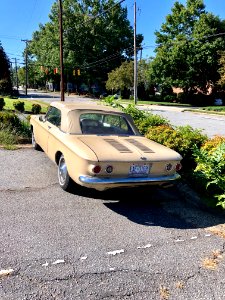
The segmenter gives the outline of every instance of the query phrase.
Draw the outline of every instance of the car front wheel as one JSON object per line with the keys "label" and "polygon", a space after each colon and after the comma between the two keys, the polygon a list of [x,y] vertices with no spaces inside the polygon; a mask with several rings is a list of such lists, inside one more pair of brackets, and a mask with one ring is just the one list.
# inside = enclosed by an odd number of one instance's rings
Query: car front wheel
{"label": "car front wheel", "polygon": [[35,139],[34,133],[32,130],[32,145],[33,149],[38,150],[40,150],[41,149],[39,145],[39,143],[38,145]]}
{"label": "car front wheel", "polygon": [[62,154],[59,160],[58,167],[58,178],[59,184],[62,189],[66,191],[69,191],[71,189],[72,185],[72,181],[68,173],[68,172],[64,156]]}

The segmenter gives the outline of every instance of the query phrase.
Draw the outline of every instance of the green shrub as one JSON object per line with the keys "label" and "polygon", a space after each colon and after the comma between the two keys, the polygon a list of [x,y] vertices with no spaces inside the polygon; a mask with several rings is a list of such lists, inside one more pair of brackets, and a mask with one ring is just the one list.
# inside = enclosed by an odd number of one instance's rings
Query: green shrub
{"label": "green shrub", "polygon": [[225,210],[225,141],[217,143],[219,144],[208,151],[204,146],[199,149],[195,148],[193,152],[193,155],[197,164],[195,171],[194,169],[196,178],[202,185],[204,184],[206,194],[215,200],[216,206],[220,206]]}
{"label": "green shrub", "polygon": [[123,111],[126,113],[130,114],[135,122],[138,121],[144,120],[149,114],[147,112],[137,109],[134,104],[128,104],[126,108],[123,108]]}
{"label": "green shrub", "polygon": [[18,138],[15,129],[13,129],[9,127],[2,124],[0,124],[0,145],[3,145],[5,147],[9,145],[14,145],[18,143]]}
{"label": "green shrub", "polygon": [[149,95],[149,101],[160,102],[163,100],[161,96],[162,95]]}
{"label": "green shrub", "polygon": [[160,126],[164,125],[166,126],[170,126],[170,121],[158,115],[152,114],[149,113],[144,119],[140,119],[135,122],[135,123],[139,130],[141,134],[145,135],[148,131],[150,127]]}
{"label": "green shrub", "polygon": [[188,100],[189,98],[188,103],[189,103],[194,106],[200,107],[204,106],[208,106],[213,105],[214,101],[214,99],[212,95],[206,95],[201,93],[198,93],[190,95],[188,97]]}
{"label": "green shrub", "polygon": [[2,112],[4,111],[0,112],[0,124],[2,124],[2,125],[10,127],[19,129],[21,127],[21,123],[20,120],[17,115],[11,112]]}
{"label": "green shrub", "polygon": [[127,113],[133,117],[134,122],[141,134],[145,135],[145,134],[151,126],[157,126],[165,124],[169,124],[169,121],[158,115],[152,114],[151,112],[147,112],[136,108],[133,104],[129,104],[126,108],[123,108],[123,111]]}
{"label": "green shrub", "polygon": [[4,79],[0,79],[0,94],[4,96],[9,95],[13,94],[12,93],[12,88],[10,80],[7,78],[2,78]]}
{"label": "green shrub", "polygon": [[147,132],[145,136],[148,138],[166,146],[176,151],[181,154],[183,158],[182,162],[183,168],[182,172],[189,171],[195,168],[196,166],[195,160],[194,160],[192,155],[194,147],[200,148],[204,143],[208,139],[207,136],[202,134],[200,130],[194,129],[190,126],[179,126],[174,128],[169,125],[162,125],[160,126],[150,127]]}
{"label": "green shrub", "polygon": [[28,120],[20,120],[18,116],[14,113],[6,112],[1,111],[3,112],[0,112],[0,124],[1,128],[8,128],[16,135],[22,137],[20,138],[25,138],[30,139],[31,135],[30,125]]}
{"label": "green shrub", "polygon": [[175,101],[176,102],[177,101],[177,97],[175,93],[171,94],[173,95],[166,95],[163,97],[163,101],[168,102],[174,102]]}
{"label": "green shrub", "polygon": [[0,98],[0,111],[2,111],[4,106],[5,106],[5,103],[4,98]]}
{"label": "green shrub", "polygon": [[188,103],[188,97],[187,93],[181,92],[177,94],[177,102],[180,103],[184,104]]}
{"label": "green shrub", "polygon": [[225,137],[217,135],[212,138],[208,140],[203,144],[201,148],[202,150],[206,150],[207,151],[209,155],[213,152],[214,152],[217,147],[224,142],[225,142]]}
{"label": "green shrub", "polygon": [[12,103],[14,104],[13,105],[15,109],[16,110],[20,112],[24,112],[25,108],[24,107],[24,102],[22,101],[16,101]]}
{"label": "green shrub", "polygon": [[123,109],[123,106],[120,104],[119,103],[117,98],[116,100],[114,95],[112,96],[108,96],[102,99],[105,103],[106,105],[110,105],[110,106],[118,108]]}
{"label": "green shrub", "polygon": [[33,114],[39,114],[41,111],[41,105],[39,104],[32,104],[32,109],[31,109]]}

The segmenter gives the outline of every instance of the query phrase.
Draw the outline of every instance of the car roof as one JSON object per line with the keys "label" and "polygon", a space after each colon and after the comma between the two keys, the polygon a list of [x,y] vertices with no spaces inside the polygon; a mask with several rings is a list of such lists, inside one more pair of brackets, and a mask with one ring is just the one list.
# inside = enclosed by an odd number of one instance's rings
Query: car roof
{"label": "car roof", "polygon": [[140,134],[133,121],[132,117],[128,114],[119,109],[108,106],[106,106],[102,104],[94,104],[80,103],[70,102],[54,101],[50,103],[50,106],[58,108],[61,112],[62,117],[61,120],[61,130],[68,133],[79,134],[81,133],[81,130],[79,122],[79,117],[82,113],[86,112],[90,113],[95,112],[104,113],[117,114],[124,117],[128,120],[129,120],[131,126],[136,133],[136,134]]}
{"label": "car roof", "polygon": [[68,102],[58,101],[54,101],[49,104],[61,110],[64,110],[68,112],[74,110],[99,110],[109,112],[119,112],[120,114],[124,114],[121,110],[107,106],[100,104],[92,104],[82,103]]}

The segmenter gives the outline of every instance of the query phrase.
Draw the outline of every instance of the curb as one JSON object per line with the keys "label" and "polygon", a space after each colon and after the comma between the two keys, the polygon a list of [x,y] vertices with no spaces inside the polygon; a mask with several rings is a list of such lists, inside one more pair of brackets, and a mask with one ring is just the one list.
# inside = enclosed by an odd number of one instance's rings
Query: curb
{"label": "curb", "polygon": [[213,214],[218,216],[225,217],[225,210],[223,210],[219,207],[217,208],[216,206],[215,208],[207,206],[198,194],[186,183],[181,181],[176,184],[177,187],[181,195],[182,195],[186,202],[197,208],[202,210],[203,211]]}
{"label": "curb", "polygon": [[[21,149],[28,149],[32,148],[32,144],[14,144],[16,145],[12,145],[16,147],[16,150]],[[0,149],[4,149],[6,148],[2,145],[0,145]]]}

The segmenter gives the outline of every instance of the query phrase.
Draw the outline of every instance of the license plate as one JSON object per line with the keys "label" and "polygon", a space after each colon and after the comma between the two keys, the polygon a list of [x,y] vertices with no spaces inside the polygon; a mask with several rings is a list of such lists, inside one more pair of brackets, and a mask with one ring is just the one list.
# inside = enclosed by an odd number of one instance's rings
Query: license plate
{"label": "license plate", "polygon": [[150,165],[148,164],[141,165],[137,164],[134,164],[130,166],[130,168],[129,175],[132,176],[138,177],[140,176],[144,177],[142,176],[148,176],[148,175],[150,171]]}

